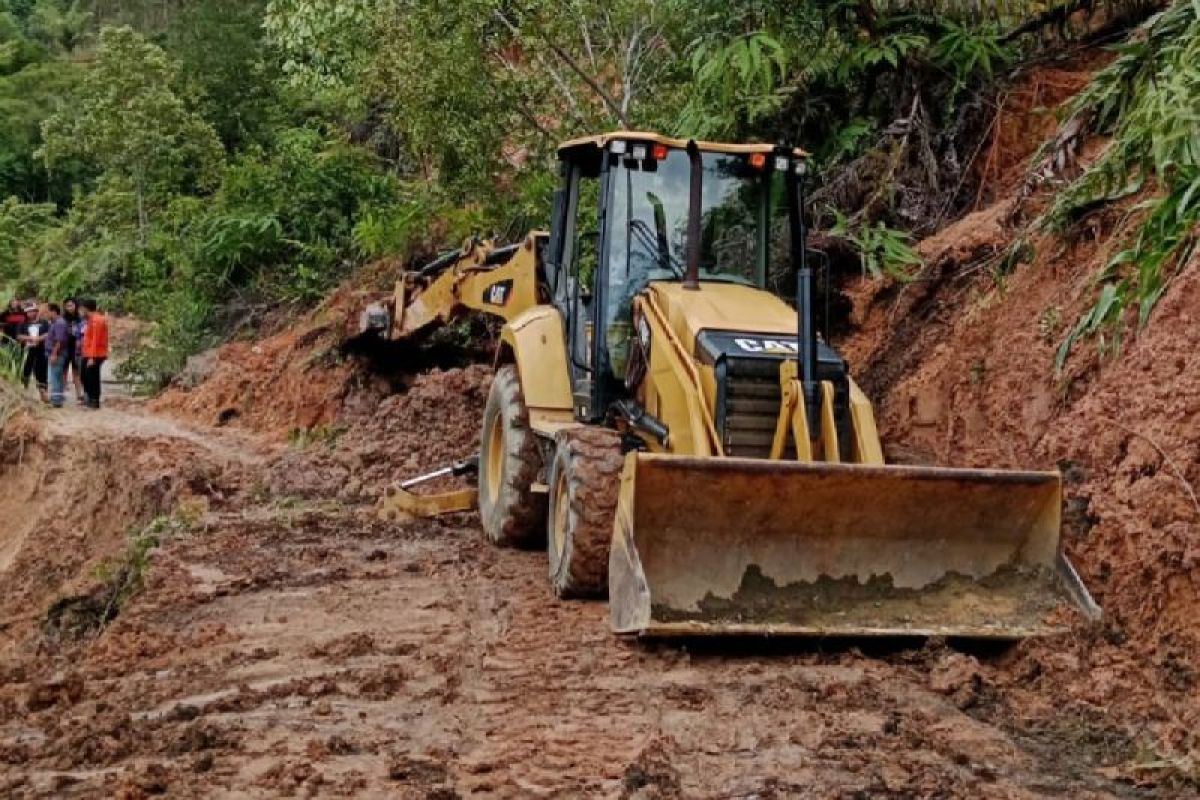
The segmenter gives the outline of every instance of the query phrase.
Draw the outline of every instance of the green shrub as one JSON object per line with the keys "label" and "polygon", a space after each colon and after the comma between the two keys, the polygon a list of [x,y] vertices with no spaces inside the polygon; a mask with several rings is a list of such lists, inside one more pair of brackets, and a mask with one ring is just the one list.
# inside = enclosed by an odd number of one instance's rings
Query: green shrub
{"label": "green shrub", "polygon": [[877,279],[885,276],[902,281],[911,280],[915,271],[923,262],[910,243],[913,237],[905,232],[892,229],[881,222],[873,224],[852,220],[836,210],[832,210],[836,222],[829,232],[851,243],[859,255],[864,273]]}
{"label": "green shrub", "polygon": [[1130,245],[1107,262],[1096,277],[1099,292],[1095,304],[1080,317],[1058,350],[1055,366],[1061,370],[1079,339],[1097,337],[1101,353],[1117,351],[1128,323],[1144,327],[1174,273],[1195,254],[1200,211],[1200,70],[1200,5],[1189,0],[1179,0],[1152,18],[1127,43],[1115,48],[1119,55],[1070,104],[1067,115],[1086,130],[1112,136],[1102,156],[1059,194],[1043,221],[1051,230],[1066,231],[1093,209],[1147,189],[1151,197],[1133,210],[1146,215]]}

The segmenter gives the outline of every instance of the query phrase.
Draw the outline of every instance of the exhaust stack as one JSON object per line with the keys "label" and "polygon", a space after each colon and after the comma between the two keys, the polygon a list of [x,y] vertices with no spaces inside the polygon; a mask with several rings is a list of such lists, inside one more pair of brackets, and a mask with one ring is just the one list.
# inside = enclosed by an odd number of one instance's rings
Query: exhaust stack
{"label": "exhaust stack", "polygon": [[686,273],[682,285],[684,289],[699,290],[699,272],[701,249],[701,230],[703,166],[699,148],[695,140],[689,140],[686,150],[690,160],[689,205],[688,209],[686,255]]}
{"label": "exhaust stack", "polygon": [[816,376],[817,344],[813,321],[812,280],[811,270],[807,262],[806,229],[803,218],[804,201],[802,175],[789,168],[785,177],[792,260],[796,267],[797,280],[796,297],[796,307],[798,319],[798,357],[800,361],[800,374],[806,408],[808,427],[812,440],[819,440],[821,420],[819,410],[818,385]]}

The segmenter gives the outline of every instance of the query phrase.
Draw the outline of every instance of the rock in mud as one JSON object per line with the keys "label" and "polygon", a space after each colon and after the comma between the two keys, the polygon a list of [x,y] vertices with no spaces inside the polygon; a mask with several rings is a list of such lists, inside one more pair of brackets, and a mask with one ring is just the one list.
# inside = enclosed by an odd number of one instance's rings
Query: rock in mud
{"label": "rock in mud", "polygon": [[654,800],[682,797],[679,771],[670,760],[668,742],[657,738],[650,741],[642,750],[634,761],[626,767],[623,778],[623,791],[621,796],[627,800]]}
{"label": "rock in mud", "polygon": [[178,374],[174,380],[173,385],[186,390],[193,389],[206,381],[217,368],[220,358],[220,348],[212,348],[187,358],[184,367]]}
{"label": "rock in mud", "polygon": [[74,673],[58,673],[45,681],[32,683],[27,691],[26,708],[29,712],[41,711],[59,705],[69,706],[77,703],[83,698],[85,691],[85,684],[82,677]]}
{"label": "rock in mud", "polygon": [[945,653],[935,664],[929,675],[929,689],[946,696],[960,709],[964,709],[974,704],[978,698],[984,684],[984,680],[979,663],[975,658],[961,653]]}

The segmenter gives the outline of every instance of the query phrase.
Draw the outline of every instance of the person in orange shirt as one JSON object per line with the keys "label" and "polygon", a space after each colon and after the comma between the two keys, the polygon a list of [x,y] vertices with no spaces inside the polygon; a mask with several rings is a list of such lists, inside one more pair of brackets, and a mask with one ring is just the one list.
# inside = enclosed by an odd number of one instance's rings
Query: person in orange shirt
{"label": "person in orange shirt", "polygon": [[80,312],[86,323],[81,349],[82,368],[81,372],[83,387],[88,408],[100,409],[101,389],[101,369],[109,354],[108,320],[105,315],[99,312],[95,299],[88,298],[80,301]]}

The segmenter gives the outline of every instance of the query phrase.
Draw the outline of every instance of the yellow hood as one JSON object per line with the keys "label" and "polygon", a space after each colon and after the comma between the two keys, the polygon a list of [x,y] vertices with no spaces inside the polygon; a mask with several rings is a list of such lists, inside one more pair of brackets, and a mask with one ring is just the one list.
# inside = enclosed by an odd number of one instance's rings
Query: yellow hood
{"label": "yellow hood", "polygon": [[702,330],[733,331],[792,336],[797,334],[798,323],[796,311],[770,292],[732,283],[702,283],[699,290],[685,290],[680,283],[654,282],[649,285],[657,304],[663,311],[672,330],[682,344],[691,351],[695,346],[695,338]]}

